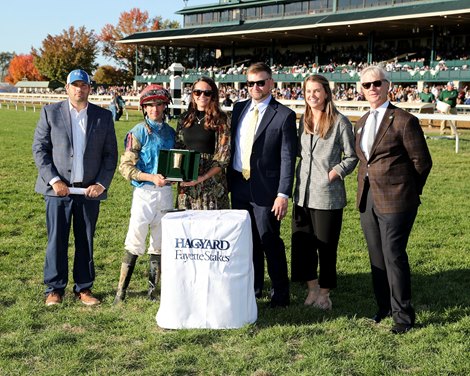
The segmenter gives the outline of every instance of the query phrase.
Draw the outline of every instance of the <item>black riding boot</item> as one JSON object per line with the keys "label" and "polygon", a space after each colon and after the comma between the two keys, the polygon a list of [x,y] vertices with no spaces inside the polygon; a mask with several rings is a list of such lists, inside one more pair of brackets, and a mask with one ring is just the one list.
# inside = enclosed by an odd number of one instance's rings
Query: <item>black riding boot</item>
{"label": "black riding boot", "polygon": [[149,279],[148,298],[152,301],[156,301],[158,295],[157,286],[160,279],[161,273],[161,255],[151,254],[149,261]]}
{"label": "black riding boot", "polygon": [[126,295],[126,291],[129,285],[130,280],[135,267],[136,261],[138,256],[130,253],[126,250],[122,261],[120,275],[117,292],[113,304],[115,305],[119,303],[124,300]]}

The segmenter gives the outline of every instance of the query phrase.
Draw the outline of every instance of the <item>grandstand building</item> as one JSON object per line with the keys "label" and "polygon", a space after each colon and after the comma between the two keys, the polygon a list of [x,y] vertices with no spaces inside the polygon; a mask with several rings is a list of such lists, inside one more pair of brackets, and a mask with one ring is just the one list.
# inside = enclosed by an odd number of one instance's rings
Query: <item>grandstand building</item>
{"label": "grandstand building", "polygon": [[[244,81],[243,71],[228,68],[248,66],[250,62],[263,60],[275,68],[277,82],[299,83],[308,74],[318,72],[328,77],[330,81],[337,83],[356,83],[361,65],[376,62],[390,63],[392,81],[404,83],[444,82],[452,81],[461,86],[470,82],[470,0],[345,0],[221,0],[205,6],[188,6],[177,12],[185,17],[183,28],[138,33],[127,36],[119,43],[153,46],[167,50],[171,48],[187,48],[186,61],[180,61],[187,69],[182,82],[192,82],[197,74],[208,68],[218,83],[239,83]],[[137,72],[136,81],[141,82],[167,82],[168,76],[161,70],[150,72]],[[173,62],[167,61],[167,66]]]}

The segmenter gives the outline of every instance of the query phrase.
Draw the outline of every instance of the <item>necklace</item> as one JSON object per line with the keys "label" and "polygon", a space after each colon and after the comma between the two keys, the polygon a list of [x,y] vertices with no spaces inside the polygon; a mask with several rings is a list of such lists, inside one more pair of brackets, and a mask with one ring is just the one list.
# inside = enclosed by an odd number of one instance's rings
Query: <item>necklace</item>
{"label": "necklace", "polygon": [[204,114],[205,115],[201,118],[198,118],[196,114],[195,118],[196,117],[197,124],[200,125],[203,120],[204,120],[206,115]]}

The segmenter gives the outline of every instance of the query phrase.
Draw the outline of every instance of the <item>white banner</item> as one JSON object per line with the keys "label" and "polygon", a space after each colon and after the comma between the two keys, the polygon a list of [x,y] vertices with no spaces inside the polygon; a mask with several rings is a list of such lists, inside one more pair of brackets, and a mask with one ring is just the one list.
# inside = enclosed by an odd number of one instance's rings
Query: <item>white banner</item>
{"label": "white banner", "polygon": [[449,113],[451,106],[448,104],[442,101],[437,101],[436,105],[436,109],[440,112],[445,114]]}
{"label": "white banner", "polygon": [[252,245],[251,222],[248,212],[244,210],[191,210],[181,212],[167,213],[162,220],[162,266],[160,306],[156,318],[159,327],[171,329],[188,328],[239,328],[246,324],[255,322],[257,318],[257,308],[254,293],[254,276],[252,260]]}

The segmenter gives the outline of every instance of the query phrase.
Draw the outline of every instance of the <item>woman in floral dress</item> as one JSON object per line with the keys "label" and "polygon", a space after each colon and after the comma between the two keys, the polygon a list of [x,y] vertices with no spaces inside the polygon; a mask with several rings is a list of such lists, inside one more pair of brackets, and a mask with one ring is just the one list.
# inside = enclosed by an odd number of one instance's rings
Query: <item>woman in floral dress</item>
{"label": "woman in floral dress", "polygon": [[180,209],[207,210],[229,209],[229,201],[225,169],[229,165],[230,153],[230,131],[229,120],[226,114],[220,109],[218,89],[213,80],[207,77],[201,77],[192,85],[191,98],[187,112],[182,114],[177,126],[176,148],[194,150],[201,153],[198,176],[196,181],[178,183],[178,190],[176,207]]}

